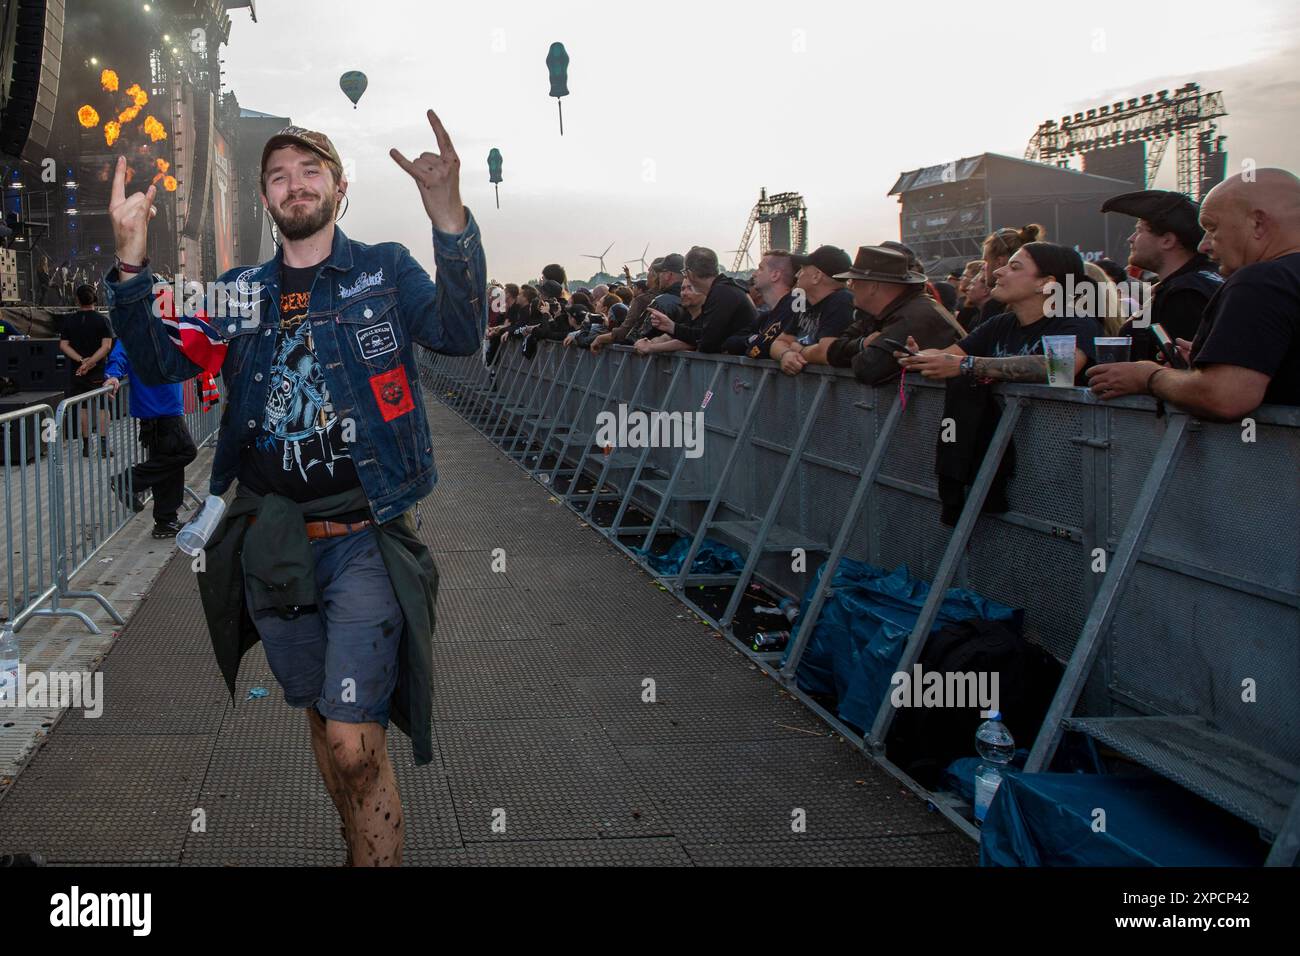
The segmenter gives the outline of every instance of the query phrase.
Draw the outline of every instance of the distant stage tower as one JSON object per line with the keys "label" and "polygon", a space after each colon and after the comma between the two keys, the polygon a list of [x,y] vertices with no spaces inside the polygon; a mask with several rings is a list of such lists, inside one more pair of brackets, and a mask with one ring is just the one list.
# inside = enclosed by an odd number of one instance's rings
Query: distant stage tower
{"label": "distant stage tower", "polygon": [[735,256],[731,272],[741,271],[752,239],[755,224],[759,225],[760,256],[773,249],[785,249],[800,255],[807,253],[807,209],[801,194],[794,192],[775,193],[769,198],[764,186],[760,191],[759,199],[752,209]]}

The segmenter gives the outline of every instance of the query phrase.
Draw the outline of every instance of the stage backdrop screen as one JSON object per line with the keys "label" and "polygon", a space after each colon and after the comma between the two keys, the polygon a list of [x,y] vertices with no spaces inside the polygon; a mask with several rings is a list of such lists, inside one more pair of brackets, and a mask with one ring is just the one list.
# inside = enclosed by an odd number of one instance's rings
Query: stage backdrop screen
{"label": "stage backdrop screen", "polygon": [[213,130],[213,149],[213,215],[216,263],[216,273],[220,274],[235,267],[234,208],[234,182],[230,148],[220,132]]}

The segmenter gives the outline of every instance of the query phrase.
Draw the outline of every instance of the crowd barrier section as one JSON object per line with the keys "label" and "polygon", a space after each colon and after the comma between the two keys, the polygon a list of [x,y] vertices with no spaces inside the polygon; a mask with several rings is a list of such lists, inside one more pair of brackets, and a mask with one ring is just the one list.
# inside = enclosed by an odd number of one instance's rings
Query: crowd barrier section
{"label": "crowd barrier section", "polygon": [[8,628],[25,612],[49,599],[57,591],[52,567],[55,550],[54,502],[58,500],[54,460],[48,454],[54,419],[54,409],[46,403],[0,414],[0,438],[3,442],[3,464],[4,578],[4,598],[1,606],[0,628]]}
{"label": "crowd barrier section", "polygon": [[[126,504],[134,492],[129,469],[140,460],[139,423],[128,414],[130,382],[123,383],[115,395],[106,387],[62,400],[57,406],[39,405],[0,415],[0,436],[4,441],[4,567],[1,579],[5,588],[0,627],[17,632],[33,617],[71,616],[80,620],[91,633],[101,633],[96,622],[83,611],[60,604],[66,600],[85,599],[96,601],[115,624],[125,623],[108,598],[94,590],[74,590],[69,581],[102,551],[107,542],[137,515]],[[201,408],[194,382],[186,382],[183,416],[197,447],[212,441],[219,429],[219,407]],[[123,475],[123,494],[114,489],[114,478]],[[188,498],[199,505],[203,498],[187,487]]]}
{"label": "crowd barrier section", "polygon": [[[1200,422],[1172,409],[1162,417],[1147,397],[1100,403],[1085,389],[1003,384],[1003,414],[955,528],[942,525],[934,463],[945,395],[942,386],[909,376],[902,384],[865,388],[846,371],[811,366],[795,377],[783,375],[771,362],[685,352],[644,357],[623,346],[592,352],[544,342],[531,360],[509,341],[491,369],[480,357],[422,356],[423,375],[447,403],[544,485],[572,478],[556,496],[637,561],[661,530],[689,536],[691,551],[680,572],[659,581],[726,634],[751,580],[798,599],[818,566],[827,562],[784,668],[776,655],[747,652],[769,673],[890,770],[883,748],[895,711],[887,699],[860,736],[797,689],[794,672],[830,591],[835,567],[846,557],[889,568],[902,564],[932,588],[903,652],[900,671],[919,661],[946,588],[959,586],[1025,611],[1025,636],[1064,664],[1064,676],[1029,758],[1030,771],[1048,767],[1066,729],[1083,733],[1255,825],[1272,846],[1269,863],[1291,865],[1300,846],[1300,638],[1300,480],[1300,409],[1265,406],[1235,425]],[[598,420],[622,407],[625,412],[704,413],[704,455],[687,455],[687,447],[599,447]],[[692,561],[707,535],[737,547],[746,563],[737,575],[692,575]],[[1006,515],[980,515],[1002,457],[1014,444],[1017,456]],[[731,587],[727,608],[717,619],[691,600],[699,584]],[[619,502],[608,527],[591,520],[600,501]],[[623,523],[633,507],[652,517],[645,527]]]}

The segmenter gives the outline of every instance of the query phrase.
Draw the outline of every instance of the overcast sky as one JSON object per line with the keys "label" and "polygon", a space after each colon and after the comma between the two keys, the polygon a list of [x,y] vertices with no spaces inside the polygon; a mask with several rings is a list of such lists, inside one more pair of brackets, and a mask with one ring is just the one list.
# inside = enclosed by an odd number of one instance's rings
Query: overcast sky
{"label": "overcast sky", "polygon": [[[909,3],[737,0],[657,0],[653,3],[516,0],[455,4],[408,0],[257,0],[258,24],[237,9],[225,60],[226,80],[244,107],[280,115],[329,134],[354,173],[344,230],[361,241],[400,240],[432,269],[429,228],[413,184],[386,154],[395,145],[410,156],[435,147],[423,110],[437,109],[463,158],[462,194],[482,227],[490,275],[505,282],[533,279],[550,260],[564,263],[572,279],[590,276],[598,263],[581,257],[615,243],[605,263],[614,272],[627,260],[708,244],[729,261],[761,186],[805,195],[812,243],[854,247],[898,236],[898,203],[885,195],[901,171],[988,151],[1020,156],[1038,123],[1079,109],[1194,81],[1224,91],[1230,172],[1244,159],[1300,171],[1300,6],[1287,0],[1093,0],[1089,2]],[[545,65],[547,48],[558,39],[571,55],[562,138]],[[365,71],[370,85],[355,111],[337,85],[341,73]],[[495,209],[485,158],[494,145],[504,156],[501,210]],[[1173,187],[1175,156],[1169,149],[1157,185]]]}

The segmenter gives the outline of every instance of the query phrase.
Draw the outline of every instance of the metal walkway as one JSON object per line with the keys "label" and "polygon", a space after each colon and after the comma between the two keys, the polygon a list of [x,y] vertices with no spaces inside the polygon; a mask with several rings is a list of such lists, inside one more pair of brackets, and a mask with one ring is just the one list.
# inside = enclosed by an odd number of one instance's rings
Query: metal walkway
{"label": "metal walkway", "polygon": [[[744,864],[973,865],[977,846],[826,726],[451,411],[435,403],[429,409],[441,481],[422,506],[424,535],[442,574],[434,656],[435,758],[429,766],[415,768],[406,737],[392,727],[388,742],[408,819],[406,865],[571,864],[703,865]],[[96,720],[68,711],[0,801],[0,850],[38,850],[55,863],[158,865],[339,865],[345,857],[336,815],[315,769],[303,715],[286,707],[259,646],[245,658],[234,706],[214,664],[188,561],[172,558],[104,661],[104,713]],[[269,689],[269,697],[244,702],[255,685]],[[504,550],[505,572],[491,569],[497,548]]]}

